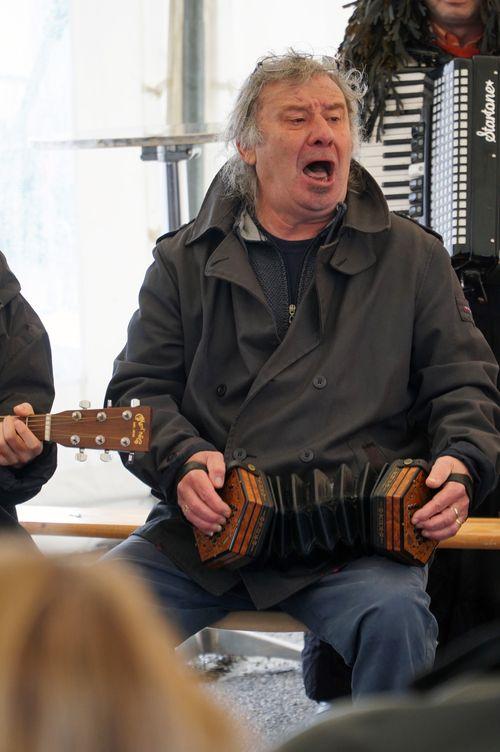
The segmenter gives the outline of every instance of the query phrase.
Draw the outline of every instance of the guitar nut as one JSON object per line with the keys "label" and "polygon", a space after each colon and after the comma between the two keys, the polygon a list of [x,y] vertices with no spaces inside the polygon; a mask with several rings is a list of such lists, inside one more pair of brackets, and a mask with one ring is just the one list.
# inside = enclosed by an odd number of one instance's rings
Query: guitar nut
{"label": "guitar nut", "polygon": [[127,437],[122,437],[120,440],[120,442],[121,446],[126,447],[128,447],[130,444],[130,439]]}
{"label": "guitar nut", "polygon": [[131,420],[133,416],[132,417],[132,412],[129,410],[124,410],[122,413],[122,418],[125,420]]}
{"label": "guitar nut", "polygon": [[103,445],[105,442],[105,437],[102,435],[97,435],[95,438],[95,443],[99,446]]}
{"label": "guitar nut", "polygon": [[77,435],[73,435],[70,437],[70,441],[71,445],[76,446],[80,443],[80,437]]}
{"label": "guitar nut", "polygon": [[104,422],[107,418],[107,416],[105,412],[101,411],[97,413],[96,417],[97,421],[102,422]]}

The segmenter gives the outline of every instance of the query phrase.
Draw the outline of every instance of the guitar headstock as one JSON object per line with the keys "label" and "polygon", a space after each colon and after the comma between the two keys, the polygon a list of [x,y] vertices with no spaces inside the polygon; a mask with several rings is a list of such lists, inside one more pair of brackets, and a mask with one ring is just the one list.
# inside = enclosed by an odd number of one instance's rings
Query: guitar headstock
{"label": "guitar headstock", "polygon": [[99,409],[83,409],[70,410],[51,415],[50,420],[50,439],[62,445],[79,449],[89,448],[105,450],[115,450],[123,452],[145,452],[149,450],[151,419],[151,406],[125,406],[123,407],[107,407]]}

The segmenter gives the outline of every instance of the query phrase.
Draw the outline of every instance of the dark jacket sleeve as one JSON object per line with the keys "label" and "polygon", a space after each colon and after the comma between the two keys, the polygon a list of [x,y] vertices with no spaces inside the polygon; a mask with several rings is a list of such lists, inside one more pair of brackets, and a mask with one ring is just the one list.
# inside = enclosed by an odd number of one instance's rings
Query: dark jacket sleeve
{"label": "dark jacket sleeve", "polygon": [[134,313],[128,328],[127,344],[114,363],[113,375],[106,396],[115,405],[129,404],[132,398],[140,398],[141,404],[153,406],[152,439],[149,453],[135,456],[133,463],[126,465],[129,470],[163,496],[167,495],[179,468],[193,453],[204,450],[215,450],[214,446],[200,437],[198,429],[180,413],[186,378],[183,331],[179,302],[178,285],[174,266],[169,265],[168,254],[160,255],[156,249],[154,255],[155,260],[148,270],[139,297],[139,309]]}
{"label": "dark jacket sleeve", "polygon": [[[54,388],[50,345],[47,334],[38,316],[19,292],[18,282],[7,267],[2,267],[1,274],[2,290],[0,294],[0,410],[2,415],[12,414],[13,406],[28,401],[33,407],[35,413],[49,412],[54,398]],[[54,473],[56,465],[56,445],[46,444],[41,455],[20,469],[0,466],[0,505],[12,513],[13,505],[26,501],[36,495],[44,484]]]}
{"label": "dark jacket sleeve", "polygon": [[417,397],[409,416],[410,421],[419,423],[429,435],[433,458],[448,453],[468,460],[478,471],[479,483],[475,491],[475,504],[479,504],[494,486],[500,469],[500,403],[497,385],[498,365],[481,332],[476,328],[469,307],[445,249],[436,240],[431,246],[427,264],[417,297],[413,347],[413,379]]}

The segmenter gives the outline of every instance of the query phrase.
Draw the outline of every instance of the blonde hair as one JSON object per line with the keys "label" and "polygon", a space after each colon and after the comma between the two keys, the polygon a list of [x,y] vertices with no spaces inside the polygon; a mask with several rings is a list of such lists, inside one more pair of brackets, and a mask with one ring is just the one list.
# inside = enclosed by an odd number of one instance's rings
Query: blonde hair
{"label": "blonde hair", "polygon": [[222,713],[210,703],[178,660],[173,650],[174,638],[140,585],[114,561],[85,566],[80,560],[49,558],[3,543],[0,555],[0,598],[3,606],[0,624],[0,752],[192,752],[219,752],[237,749],[239,742]]}

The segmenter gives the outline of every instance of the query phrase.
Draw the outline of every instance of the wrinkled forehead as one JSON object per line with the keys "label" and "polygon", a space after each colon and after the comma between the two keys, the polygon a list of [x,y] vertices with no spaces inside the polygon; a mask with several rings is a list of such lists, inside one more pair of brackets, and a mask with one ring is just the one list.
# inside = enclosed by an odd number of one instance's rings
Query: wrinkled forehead
{"label": "wrinkled forehead", "polygon": [[347,105],[345,97],[341,89],[328,74],[318,74],[304,81],[293,79],[288,80],[272,81],[264,85],[259,95],[257,103],[257,112],[261,115],[271,111],[295,106],[306,107],[312,103],[318,104],[323,108],[341,107],[347,110]]}

